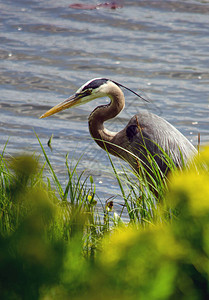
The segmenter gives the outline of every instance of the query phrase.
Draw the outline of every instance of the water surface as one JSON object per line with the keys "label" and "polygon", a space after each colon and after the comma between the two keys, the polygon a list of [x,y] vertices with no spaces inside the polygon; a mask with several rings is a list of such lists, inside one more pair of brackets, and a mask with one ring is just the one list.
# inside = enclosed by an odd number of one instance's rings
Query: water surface
{"label": "water surface", "polygon": [[[197,134],[201,133],[201,143],[206,144],[209,140],[209,1],[123,1],[123,7],[115,10],[104,8],[93,10],[78,10],[68,7],[74,3],[88,3],[84,1],[50,0],[46,1],[34,0],[29,1],[19,0],[0,0],[1,31],[0,38],[0,57],[1,61],[0,76],[1,89],[0,100],[0,144],[2,150],[8,138],[7,153],[12,154],[24,151],[40,154],[41,150],[34,132],[36,132],[44,145],[51,161],[63,183],[67,180],[64,166],[65,156],[69,152],[69,159],[73,163],[82,155],[79,170],[86,169],[88,173],[94,173],[98,192],[103,200],[119,191],[111,172],[110,162],[107,156],[90,137],[87,121],[89,113],[99,104],[106,103],[107,99],[100,99],[77,108],[60,113],[50,118],[39,120],[39,116],[51,107],[75,92],[75,90],[88,80],[95,77],[103,77],[110,78],[126,85],[151,101],[149,106],[130,93],[126,92],[126,109],[113,121],[108,122],[107,127],[111,130],[119,130],[125,126],[130,118],[140,110],[149,110],[165,118],[180,130],[193,144],[197,146]],[[52,144],[53,152],[47,146],[47,140],[54,134]],[[90,5],[98,2],[89,0]],[[112,159],[117,165],[117,158]]]}

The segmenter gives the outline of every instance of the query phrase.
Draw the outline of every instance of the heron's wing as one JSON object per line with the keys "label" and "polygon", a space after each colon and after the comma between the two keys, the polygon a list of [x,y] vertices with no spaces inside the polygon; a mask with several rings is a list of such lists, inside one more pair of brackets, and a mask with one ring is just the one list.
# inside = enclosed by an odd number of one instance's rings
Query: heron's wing
{"label": "heron's wing", "polygon": [[191,156],[196,153],[196,150],[186,137],[180,133],[177,129],[168,122],[162,118],[156,115],[151,113],[146,112],[136,115],[131,119],[126,128],[126,135],[129,142],[129,147],[133,153],[139,157],[144,156],[147,149],[150,154],[155,157],[158,161],[163,152],[169,155],[173,160],[177,167],[182,165],[182,157],[185,164]]}

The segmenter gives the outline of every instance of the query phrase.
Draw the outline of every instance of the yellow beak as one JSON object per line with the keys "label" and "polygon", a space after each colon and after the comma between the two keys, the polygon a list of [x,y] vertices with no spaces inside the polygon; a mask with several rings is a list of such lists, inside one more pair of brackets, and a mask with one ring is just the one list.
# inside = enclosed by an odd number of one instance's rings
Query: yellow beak
{"label": "yellow beak", "polygon": [[64,101],[55,106],[49,110],[41,116],[40,115],[40,119],[43,118],[50,116],[56,113],[66,109],[80,105],[82,103],[80,103],[82,98],[81,94],[75,94]]}

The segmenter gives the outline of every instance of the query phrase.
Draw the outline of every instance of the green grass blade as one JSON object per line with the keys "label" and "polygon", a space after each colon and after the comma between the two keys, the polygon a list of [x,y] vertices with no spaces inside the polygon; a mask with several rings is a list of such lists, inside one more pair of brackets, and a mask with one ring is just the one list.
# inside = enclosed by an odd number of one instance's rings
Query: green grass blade
{"label": "green grass blade", "polygon": [[59,194],[61,199],[63,199],[64,195],[64,193],[61,185],[59,181],[51,164],[48,157],[42,144],[38,136],[34,130],[34,132],[35,134],[41,147],[43,153],[48,166],[53,178],[53,180],[57,188],[57,190]]}

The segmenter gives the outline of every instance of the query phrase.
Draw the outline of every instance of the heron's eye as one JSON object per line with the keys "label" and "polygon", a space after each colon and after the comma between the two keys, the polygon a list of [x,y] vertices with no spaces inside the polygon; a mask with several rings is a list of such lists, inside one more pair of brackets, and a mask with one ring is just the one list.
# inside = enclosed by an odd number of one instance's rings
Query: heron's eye
{"label": "heron's eye", "polygon": [[88,89],[82,92],[83,96],[87,96],[92,94],[92,89]]}

